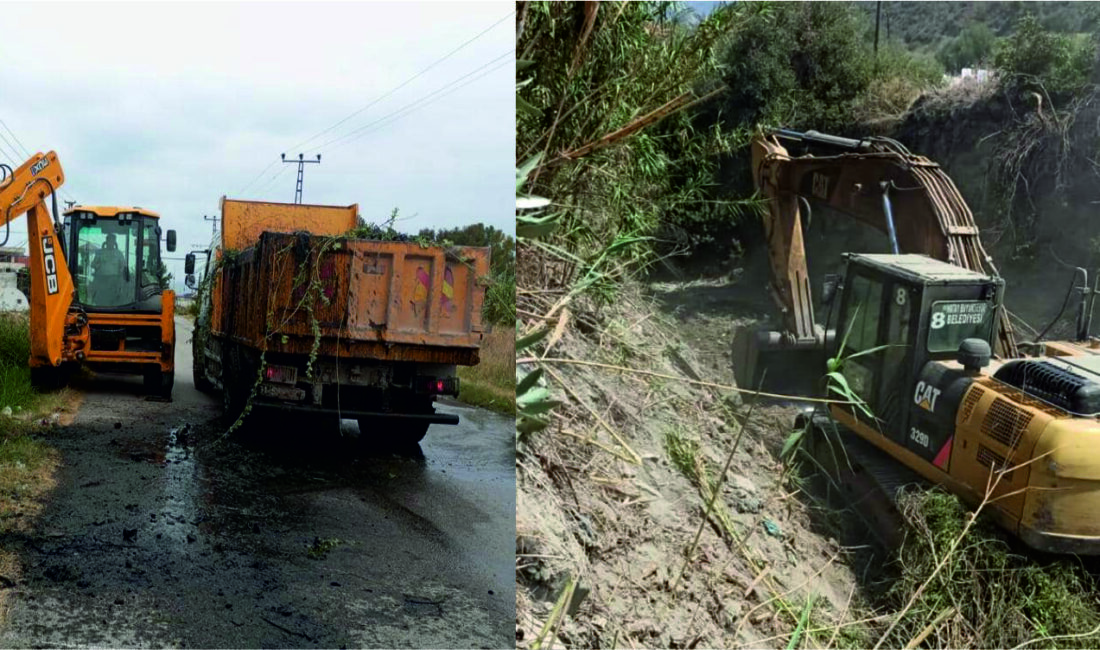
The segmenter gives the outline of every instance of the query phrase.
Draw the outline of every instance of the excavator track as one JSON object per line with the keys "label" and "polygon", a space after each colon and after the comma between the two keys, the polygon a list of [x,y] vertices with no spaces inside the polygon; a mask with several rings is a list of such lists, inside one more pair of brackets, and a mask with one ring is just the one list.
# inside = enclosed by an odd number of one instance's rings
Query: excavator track
{"label": "excavator track", "polygon": [[813,426],[811,451],[819,467],[828,475],[830,482],[842,495],[847,506],[856,513],[879,542],[888,548],[897,548],[904,540],[906,525],[899,508],[898,496],[909,486],[931,487],[925,479],[854,433],[837,424],[831,423],[824,426]]}

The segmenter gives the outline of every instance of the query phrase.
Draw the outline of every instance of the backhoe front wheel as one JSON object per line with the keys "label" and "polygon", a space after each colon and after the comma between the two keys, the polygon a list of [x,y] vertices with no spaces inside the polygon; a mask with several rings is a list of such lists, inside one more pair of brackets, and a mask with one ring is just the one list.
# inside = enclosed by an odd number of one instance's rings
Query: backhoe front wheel
{"label": "backhoe front wheel", "polygon": [[145,370],[143,377],[144,387],[147,394],[154,395],[166,399],[171,399],[172,392],[174,387],[174,370],[163,372],[157,367]]}

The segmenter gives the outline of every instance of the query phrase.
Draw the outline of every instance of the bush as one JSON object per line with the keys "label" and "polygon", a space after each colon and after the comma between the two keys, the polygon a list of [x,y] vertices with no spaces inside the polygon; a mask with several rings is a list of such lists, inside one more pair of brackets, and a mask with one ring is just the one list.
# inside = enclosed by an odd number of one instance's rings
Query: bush
{"label": "bush", "polygon": [[722,56],[725,67],[724,80],[730,90],[723,103],[725,126],[766,124],[834,131],[850,123],[850,109],[871,83],[874,73],[865,17],[849,3],[806,2],[763,5],[747,14],[745,22]]}
{"label": "bush", "polygon": [[[946,617],[927,641],[930,647],[1013,647],[1025,642],[1058,635],[1085,633],[1100,624],[1100,615],[1093,597],[1095,582],[1077,561],[1068,558],[1054,559],[1014,552],[1013,544],[995,524],[982,517],[970,531],[883,646],[902,647],[917,635],[946,608],[954,608],[954,614]],[[902,496],[901,508],[911,527],[899,555],[900,574],[887,591],[887,600],[900,609],[906,604],[963,532],[971,512],[956,497],[939,490],[919,491]],[[1095,636],[1076,639],[1060,639],[1057,647],[1096,647]]]}
{"label": "bush", "polygon": [[[0,410],[5,407],[28,409],[32,408],[37,400],[37,395],[31,385],[28,361],[30,354],[30,344],[29,321],[25,315],[15,314],[0,314]],[[6,432],[5,419],[0,415],[0,433]]]}
{"label": "bush", "polygon": [[974,67],[991,62],[996,42],[996,37],[992,30],[983,22],[971,22],[957,37],[946,42],[938,51],[936,57],[946,70],[952,73],[958,73],[963,67]]}
{"label": "bush", "polygon": [[882,42],[876,58],[872,49],[873,35],[865,13],[851,3],[806,2],[766,5],[748,15],[745,25],[731,41],[723,56],[725,67],[724,81],[731,89],[723,104],[723,125],[780,126],[801,129],[816,129],[828,132],[845,131],[852,127],[854,113],[861,119],[868,114],[903,112],[922,90],[942,82],[943,66],[929,55],[915,55],[897,43]]}
{"label": "bush", "polygon": [[944,72],[942,65],[930,55],[912,53],[896,43],[890,43],[880,48],[872,81],[855,103],[848,122],[867,123],[883,118],[898,117],[904,114],[921,95],[928,90],[942,84]]}
{"label": "bush", "polygon": [[485,294],[483,309],[483,319],[494,325],[511,327],[515,321],[516,315],[516,290],[514,262],[510,269],[503,270],[493,275]]}
{"label": "bush", "polygon": [[1001,42],[996,49],[994,64],[1011,86],[1024,90],[1044,90],[1051,95],[1076,92],[1087,85],[1096,62],[1096,42],[1087,36],[1059,34],[1045,30],[1036,15],[1028,14],[1019,20],[1015,33]]}

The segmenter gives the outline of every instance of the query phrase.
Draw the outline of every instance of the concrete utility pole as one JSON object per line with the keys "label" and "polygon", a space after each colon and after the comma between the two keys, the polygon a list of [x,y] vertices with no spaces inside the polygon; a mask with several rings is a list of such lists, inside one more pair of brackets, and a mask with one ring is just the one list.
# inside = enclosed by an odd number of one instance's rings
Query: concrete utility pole
{"label": "concrete utility pole", "polygon": [[879,32],[881,17],[881,0],[876,0],[876,21],[874,43],[874,53],[877,58],[877,54],[879,39]]}
{"label": "concrete utility pole", "polygon": [[287,160],[284,152],[281,156],[283,163],[297,163],[298,167],[297,180],[294,203],[301,204],[302,200],[302,196],[304,172],[304,164],[311,163],[315,163],[319,164],[321,161],[321,154],[317,154],[316,160],[305,160],[304,155],[300,153],[297,160]]}
{"label": "concrete utility pole", "polygon": [[212,233],[215,234],[217,233],[217,222],[219,221],[219,217],[216,215],[212,216],[204,215],[203,218],[204,220],[212,222]]}

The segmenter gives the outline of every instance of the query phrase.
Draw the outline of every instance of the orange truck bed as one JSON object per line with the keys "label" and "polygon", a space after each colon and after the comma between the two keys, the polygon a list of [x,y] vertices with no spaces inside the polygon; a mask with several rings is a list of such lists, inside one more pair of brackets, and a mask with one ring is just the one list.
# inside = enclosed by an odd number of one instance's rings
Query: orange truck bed
{"label": "orange truck bed", "polygon": [[223,200],[223,236],[228,257],[223,263],[215,290],[211,326],[214,336],[226,336],[251,347],[291,353],[309,353],[319,337],[319,353],[378,359],[476,365],[482,333],[483,280],[489,273],[489,248],[422,246],[418,243],[349,239],[341,236],[357,223],[357,206],[347,208]]}

